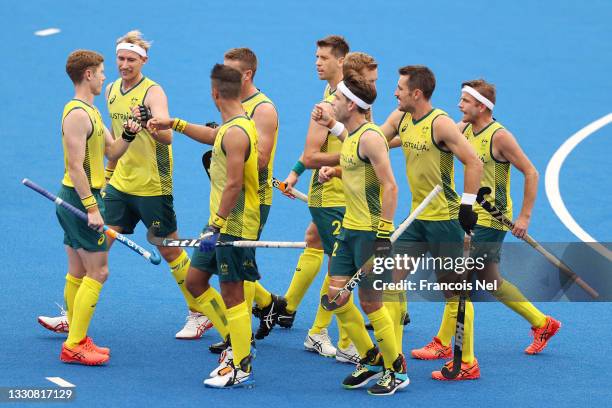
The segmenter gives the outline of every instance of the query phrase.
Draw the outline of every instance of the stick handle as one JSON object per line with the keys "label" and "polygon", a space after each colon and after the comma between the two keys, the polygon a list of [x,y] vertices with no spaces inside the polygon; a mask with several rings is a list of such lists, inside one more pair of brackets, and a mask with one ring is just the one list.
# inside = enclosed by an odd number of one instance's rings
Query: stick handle
{"label": "stick handle", "polygon": [[284,193],[288,193],[292,194],[297,198],[302,201],[307,203],[308,201],[308,196],[300,191],[294,188],[292,188],[289,193],[287,184],[273,177],[272,182],[272,186],[278,189],[282,192]]}
{"label": "stick handle", "polygon": [[[156,265],[162,261],[158,253],[152,252],[146,250],[128,238],[105,225],[103,225],[103,231],[107,236],[120,242],[152,263]],[[26,186],[37,192],[51,201],[67,210],[82,220],[86,223],[88,222],[88,216],[84,212],[63,200],[25,177],[21,182]]]}
{"label": "stick handle", "polygon": [[303,242],[294,242],[272,241],[259,241],[241,240],[239,241],[217,242],[217,246],[231,246],[245,248],[305,248],[307,243]]}

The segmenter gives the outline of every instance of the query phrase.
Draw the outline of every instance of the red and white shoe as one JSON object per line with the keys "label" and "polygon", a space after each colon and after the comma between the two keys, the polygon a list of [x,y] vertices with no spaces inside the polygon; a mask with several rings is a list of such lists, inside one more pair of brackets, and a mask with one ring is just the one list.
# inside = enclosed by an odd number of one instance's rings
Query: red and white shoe
{"label": "red and white shoe", "polygon": [[91,348],[98,353],[110,356],[110,349],[106,347],[101,347],[96,345],[91,337],[87,336],[85,339],[85,342],[88,343]]}
{"label": "red and white shoe", "polygon": [[[442,375],[441,370],[432,372],[432,378],[436,380],[445,381],[475,380],[480,378],[480,371],[477,359],[473,359],[475,360],[471,363],[461,363],[461,368],[457,377],[452,379],[448,379]],[[453,367],[453,361],[451,360],[444,365],[451,371]]]}
{"label": "red and white shoe", "polygon": [[62,345],[62,349],[60,355],[60,360],[65,363],[74,363],[93,366],[96,365],[104,365],[110,358],[108,355],[99,353],[93,348],[93,342],[89,341],[86,336],[78,345],[73,348],[68,348],[65,343]]}
{"label": "red and white shoe", "polygon": [[58,333],[68,333],[69,329],[67,314],[65,310],[58,304],[57,304],[61,311],[60,316],[54,317],[38,316],[38,321],[40,325],[49,330]]}
{"label": "red and white shoe", "polygon": [[449,344],[449,346],[444,346],[437,337],[434,337],[432,341],[423,347],[419,349],[413,349],[411,352],[411,356],[414,358],[424,360],[446,359],[452,357],[452,349]]}
{"label": "red and white shoe", "polygon": [[534,338],[533,342],[525,349],[525,353],[532,355],[540,353],[547,345],[548,341],[556,334],[561,327],[561,322],[547,315],[546,321],[543,327],[539,328],[531,327],[531,333]]}
{"label": "red and white shoe", "polygon": [[186,317],[186,321],[185,326],[174,336],[178,339],[200,339],[205,332],[209,329],[213,327],[212,322],[204,315],[200,313],[190,311],[188,316]]}

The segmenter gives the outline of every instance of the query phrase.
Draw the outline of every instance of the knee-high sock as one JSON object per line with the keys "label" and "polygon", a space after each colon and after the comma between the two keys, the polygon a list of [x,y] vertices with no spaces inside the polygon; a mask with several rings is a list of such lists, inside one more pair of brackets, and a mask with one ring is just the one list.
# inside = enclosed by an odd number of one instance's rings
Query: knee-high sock
{"label": "knee-high sock", "polygon": [[87,276],[83,278],[82,283],[78,290],[74,299],[73,313],[69,328],[69,332],[66,344],[68,348],[72,348],[79,344],[86,336],[89,325],[95,311],[96,306],[98,302],[100,292],[103,284]]}
{"label": "knee-high sock", "polygon": [[214,327],[219,333],[224,341],[229,334],[227,315],[227,311],[223,299],[217,290],[211,286],[205,292],[195,299],[195,310],[207,316],[213,324]]}
{"label": "knee-high sock", "polygon": [[68,273],[66,276],[66,280],[64,290],[64,301],[67,314],[68,323],[70,328],[70,326],[73,314],[74,300],[76,295],[79,288],[82,283],[82,279],[77,278],[73,276]]}
{"label": "knee-high sock", "polygon": [[442,319],[437,336],[436,336],[444,346],[450,345],[453,335],[454,337],[456,326],[456,321],[452,317],[452,310],[456,311],[455,312],[455,318],[456,320],[456,313],[458,306],[458,296],[453,296],[453,297],[446,299]]}
{"label": "knee-high sock", "polygon": [[394,325],[388,311],[384,305],[380,309],[368,314],[368,318],[372,325],[374,330],[374,335],[380,350],[383,356],[385,368],[391,368],[399,353],[396,343],[395,332]]}
{"label": "knee-high sock", "polygon": [[244,281],[244,298],[247,305],[252,308],[255,297],[256,288],[255,286],[255,282],[248,281]]}
{"label": "knee-high sock", "polygon": [[168,264],[170,268],[171,273],[178,285],[184,297],[189,309],[193,311],[197,311],[197,307],[196,302],[194,298],[185,286],[185,282],[187,274],[190,264],[190,259],[186,251],[182,251],[182,253],[174,260]]}
{"label": "knee-high sock", "polygon": [[259,308],[263,308],[269,306],[272,301],[271,293],[267,290],[266,290],[258,281],[254,283],[255,287],[254,298],[255,302]]}
{"label": "knee-high sock", "polygon": [[324,254],[323,250],[311,248],[306,248],[300,256],[287,292],[284,294],[287,301],[287,310],[291,312],[295,312],[306,292],[312,283],[319,271],[323,262]]}
{"label": "knee-high sock", "polygon": [[361,358],[365,358],[368,350],[372,349],[374,345],[365,327],[364,319],[354,302],[350,301],[333,312],[337,317],[339,324],[342,324],[359,353]]}
{"label": "knee-high sock", "polygon": [[227,317],[232,348],[234,361],[236,366],[247,356],[250,354],[251,334],[252,334],[251,323],[251,315],[246,302],[243,302],[227,310]]}
{"label": "knee-high sock", "polygon": [[399,353],[402,353],[403,330],[403,323],[406,313],[406,307],[407,303],[406,298],[406,292],[401,290],[389,290],[383,292],[383,303],[388,311],[392,321],[395,335],[396,345]]}
{"label": "knee-high sock", "polygon": [[496,292],[491,292],[498,300],[524,318],[534,327],[542,327],[546,322],[546,316],[530,302],[525,297],[520,290],[511,283],[506,280],[504,280]]}
{"label": "knee-high sock", "polygon": [[[450,345],[451,338],[455,335],[459,296],[455,296],[446,300],[443,322],[438,333],[438,339],[445,345]],[[474,345],[473,341],[474,327],[474,311],[473,304],[468,296],[466,300],[465,308],[464,331],[463,343],[462,362],[471,363],[474,359]],[[450,336],[448,337],[442,337],[440,336]]]}

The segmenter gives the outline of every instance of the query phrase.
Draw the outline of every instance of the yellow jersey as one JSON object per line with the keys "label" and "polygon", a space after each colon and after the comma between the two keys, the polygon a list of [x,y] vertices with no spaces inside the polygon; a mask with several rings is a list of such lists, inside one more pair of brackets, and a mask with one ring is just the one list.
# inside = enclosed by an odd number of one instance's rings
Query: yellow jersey
{"label": "yellow jersey", "polygon": [[342,181],[346,203],[346,210],[342,225],[347,229],[366,231],[376,231],[380,218],[382,206],[382,189],[373,167],[367,158],[360,157],[359,152],[360,139],[366,131],[374,131],[384,140],[388,152],[388,146],[385,136],[378,126],[370,122],[366,122],[348,136],[343,142],[340,157],[340,163],[342,170]]}
{"label": "yellow jersey", "polygon": [[[278,119],[277,121],[277,126],[274,135],[274,140],[268,165],[266,168],[259,171],[259,196],[260,204],[268,205],[272,205],[272,188],[273,166],[277,143],[278,133]],[[259,91],[242,101],[242,106],[249,117],[252,118],[257,107],[262,104],[268,103],[274,106],[273,102],[262,92]]]}
{"label": "yellow jersey", "polygon": [[443,194],[437,195],[416,219],[435,221],[457,219],[460,204],[460,200],[455,190],[454,175],[454,156],[452,152],[444,150],[434,142],[433,123],[436,118],[442,115],[447,115],[443,110],[433,109],[419,120],[414,121],[410,113],[405,113],[399,123],[398,130],[405,159],[408,182],[412,196],[412,205],[411,212],[413,212],[435,186],[440,185],[443,189]]}
{"label": "yellow jersey", "polygon": [[64,155],[64,172],[62,184],[68,187],[75,187],[68,173],[68,163],[69,159],[66,147],[63,130],[63,123],[67,115],[75,109],[83,109],[87,114],[91,123],[92,129],[90,133],[87,137],[83,166],[90,188],[100,189],[105,185],[104,170],[104,156],[105,146],[104,125],[100,113],[97,108],[77,99],[73,99],[65,105],[62,116],[62,140]]}
{"label": "yellow jersey", "polygon": [[248,156],[244,162],[243,185],[236,204],[227,218],[226,223],[221,230],[222,233],[250,240],[257,240],[260,223],[258,168],[257,133],[254,122],[247,116],[240,116],[231,118],[220,126],[213,146],[210,173],[211,184],[210,199],[210,217],[208,223],[210,224],[218,211],[223,191],[227,182],[227,158],[222,145],[223,139],[228,129],[235,127],[242,129],[249,139],[249,147]]}
{"label": "yellow jersey", "polygon": [[[505,129],[499,122],[493,121],[478,133],[474,133],[472,124],[468,124],[463,131],[463,133],[483,163],[484,174],[481,182],[481,186],[487,186],[491,188],[491,197],[494,201],[494,204],[507,218],[512,219],[512,202],[510,194],[510,163],[496,160],[492,154],[494,136],[499,129]],[[501,223],[479,205],[475,203],[474,210],[478,215],[477,225],[488,227],[500,230],[508,230]]]}
{"label": "yellow jersey", "polygon": [[[123,156],[119,160],[109,184],[127,194],[138,196],[149,196],[172,195],[172,175],[173,165],[172,148],[155,140],[147,130],[142,129]],[[115,138],[121,137],[124,122],[131,116],[131,108],[137,105],[142,105],[149,89],[157,84],[148,78],[143,77],[140,82],[127,91],[122,90],[122,79],[116,80],[111,86],[108,96],[107,104],[112,125],[113,133]]]}

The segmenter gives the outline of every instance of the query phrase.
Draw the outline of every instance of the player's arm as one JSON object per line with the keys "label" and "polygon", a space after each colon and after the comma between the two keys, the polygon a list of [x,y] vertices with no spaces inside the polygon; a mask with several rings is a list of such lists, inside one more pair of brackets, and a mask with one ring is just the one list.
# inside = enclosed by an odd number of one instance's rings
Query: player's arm
{"label": "player's arm", "polygon": [[218,128],[209,127],[209,126],[190,123],[178,118],[158,117],[154,117],[148,121],[147,126],[152,135],[160,131],[164,131],[172,129],[189,137],[192,139],[204,144],[213,145],[218,132]]}
{"label": "player's arm", "polygon": [[83,165],[85,157],[87,138],[93,129],[88,114],[82,109],[75,109],[69,113],[65,118],[62,125],[63,134],[67,157],[67,170],[75,189],[87,211],[88,215],[88,225],[93,228],[100,229],[104,222],[92,193]]}
{"label": "player's arm", "polygon": [[256,152],[249,152],[250,146],[249,139],[245,132],[240,128],[233,126],[227,130],[223,138],[222,145],[227,157],[227,179],[225,187],[222,193],[221,199],[217,215],[226,220],[236,203],[243,186],[244,166],[249,154],[256,154]]}
{"label": "player's arm", "polygon": [[399,125],[404,113],[396,109],[389,115],[383,124],[379,126],[386,138],[389,143],[389,148],[397,147],[401,146],[401,141],[399,140],[399,136],[398,131]]}
{"label": "player's arm", "polygon": [[124,131],[121,137],[115,140],[107,128],[104,125],[105,151],[105,156],[110,160],[116,162],[127,150],[131,142],[136,138],[137,134],[142,128],[139,122],[131,119],[129,119],[124,125]]}
{"label": "player's arm", "polygon": [[274,138],[278,125],[278,116],[276,110],[272,104],[268,103],[263,103],[257,107],[252,118],[255,124],[258,134],[258,167],[260,170],[265,169],[268,165],[271,157],[271,153],[274,145]]}
{"label": "player's arm", "polygon": [[520,213],[515,223],[515,228],[511,231],[517,237],[522,238],[527,232],[531,216],[537,193],[539,174],[535,167],[520,147],[513,135],[505,129],[499,129],[494,136],[493,154],[496,159],[508,161],[522,173],[525,179],[524,184],[523,202]]}
{"label": "player's arm", "polygon": [[[109,159],[105,167],[105,180],[107,184],[110,180],[115,169],[117,164],[117,160],[111,160]],[[108,102],[109,95],[112,87],[112,83],[111,83],[106,86],[105,93],[105,98]],[[112,127],[108,130],[113,140],[115,139]]]}
{"label": "player's arm", "polygon": [[321,148],[326,140],[328,132],[328,128],[311,119],[309,125],[303,156],[303,163],[306,168],[319,168],[323,166],[335,166],[339,164],[339,153],[329,153],[321,152]]}
{"label": "player's arm", "polygon": [[[167,97],[161,86],[151,86],[149,89],[143,102],[144,106],[149,109],[152,117],[165,118],[169,118],[168,103]],[[151,136],[158,142],[169,146],[172,142],[172,130],[168,129],[161,130],[159,128],[156,133],[151,133]]]}

